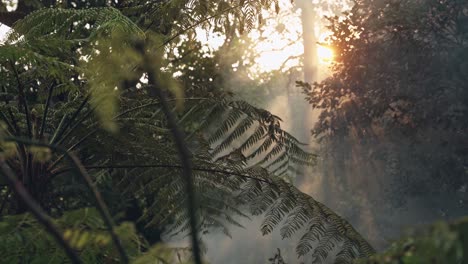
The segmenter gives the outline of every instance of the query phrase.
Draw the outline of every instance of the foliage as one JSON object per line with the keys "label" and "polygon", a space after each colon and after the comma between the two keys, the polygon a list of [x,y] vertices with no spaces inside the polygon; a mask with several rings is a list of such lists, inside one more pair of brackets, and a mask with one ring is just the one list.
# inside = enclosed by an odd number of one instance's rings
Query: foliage
{"label": "foliage", "polygon": [[[465,263],[467,259],[468,240],[467,242],[468,222],[467,218],[463,218],[452,222],[445,222],[441,221],[421,229],[412,231],[405,237],[394,243],[385,251],[366,258],[357,259],[352,263],[359,264],[423,264],[432,263],[430,264],[455,263]],[[270,263],[286,263],[282,256],[279,248],[273,257],[269,259]]]}
{"label": "foliage", "polygon": [[[320,203],[296,189],[281,178],[300,166],[310,166],[317,157],[303,150],[300,142],[280,127],[280,118],[264,110],[232,98],[211,80],[211,74],[183,67],[194,61],[170,53],[171,43],[178,41],[189,47],[195,47],[191,58],[197,62],[200,69],[216,69],[216,61],[207,59],[193,38],[179,38],[183,32],[189,36],[195,25],[213,26],[217,31],[222,26],[242,31],[251,27],[250,22],[261,7],[267,7],[275,1],[238,1],[225,10],[219,6],[230,4],[220,1],[209,8],[206,1],[126,1],[113,3],[114,7],[84,8],[48,8],[35,11],[16,23],[7,43],[0,46],[0,85],[3,89],[0,107],[2,115],[2,177],[13,182],[0,188],[2,224],[38,206],[40,213],[34,215],[43,224],[45,212],[53,217],[47,231],[58,229],[64,241],[58,245],[84,250],[79,254],[83,261],[108,258],[126,263],[126,255],[143,263],[154,255],[174,257],[163,245],[149,250],[147,244],[161,243],[161,235],[190,234],[194,237],[218,229],[229,235],[228,224],[239,225],[237,217],[248,217],[248,213],[266,216],[260,230],[266,235],[280,225],[285,238],[305,227],[308,232],[300,239],[297,251],[301,255],[312,253],[317,262],[325,259],[337,247],[344,247],[337,257],[345,257],[346,261],[371,254],[374,250],[347,222]],[[109,252],[120,252],[119,260],[106,251],[96,252],[95,239],[86,244],[83,237],[97,237],[105,227],[114,243]],[[1,234],[9,237],[24,233],[27,237],[42,232],[35,221],[29,220],[28,225],[17,232]],[[86,217],[90,206],[95,206],[105,226],[92,226],[97,217],[89,217],[90,223],[77,221]],[[52,249],[51,238],[38,239],[38,250],[46,245]],[[185,163],[180,148],[188,152],[189,164]],[[191,183],[195,189],[195,200],[189,194]],[[183,138],[178,137],[178,129],[184,130]],[[194,174],[185,179],[181,174]],[[230,24],[231,17],[238,22]]]}
{"label": "foliage", "polygon": [[[408,200],[420,198],[435,212],[446,211],[446,207],[455,208],[452,212],[466,209],[466,160],[468,152],[466,147],[468,96],[466,87],[467,29],[467,8],[466,1],[451,0],[447,1],[356,1],[351,9],[341,17],[329,17],[331,34],[326,44],[334,49],[335,62],[331,69],[333,76],[319,83],[309,84],[298,82],[298,86],[302,87],[307,99],[314,108],[322,110],[319,120],[311,133],[323,142],[324,166],[331,183],[334,178],[337,187],[351,192],[338,200],[349,200],[356,196],[356,192],[362,192],[366,200],[374,205],[372,212],[378,215],[381,208],[398,208],[405,205]],[[441,201],[437,205],[431,204],[431,199]],[[366,186],[366,191],[362,191],[362,186]]]}
{"label": "foliage", "polygon": [[281,264],[285,264],[283,257],[281,256],[281,252],[279,248],[277,249],[277,253],[275,253],[274,257],[267,259],[271,262],[269,263]]}
{"label": "foliage", "polygon": [[468,260],[467,252],[468,246],[467,236],[468,228],[468,222],[465,217],[452,223],[440,222],[435,224],[428,230],[414,234],[392,245],[391,248],[382,253],[373,256],[369,258],[355,261],[355,263],[364,264],[383,264],[402,263],[407,264],[412,263],[430,263],[434,264],[441,263],[466,263]]}
{"label": "foliage", "polygon": [[[3,263],[18,263],[22,262],[33,263],[62,263],[66,256],[62,250],[57,245],[53,239],[30,214],[4,216],[0,224],[0,235],[2,242],[0,250]],[[117,252],[113,250],[110,236],[106,230],[104,223],[95,209],[91,208],[84,208],[67,212],[59,218],[55,220],[56,224],[64,231],[64,238],[69,242],[72,247],[81,252],[80,256],[85,263],[117,262],[118,258]],[[148,246],[137,234],[133,224],[128,222],[123,222],[117,227],[117,231],[126,248],[127,253],[135,257],[139,252]]]}

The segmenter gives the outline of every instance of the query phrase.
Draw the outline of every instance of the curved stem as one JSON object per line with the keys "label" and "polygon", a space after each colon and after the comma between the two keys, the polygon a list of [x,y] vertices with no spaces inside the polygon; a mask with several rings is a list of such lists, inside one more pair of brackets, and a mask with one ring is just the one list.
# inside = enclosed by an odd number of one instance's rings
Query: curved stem
{"label": "curved stem", "polygon": [[[115,116],[114,116],[112,120],[116,120],[121,117],[127,114],[149,106],[159,105],[161,103],[158,101],[156,101],[131,108],[124,111]],[[70,147],[69,146],[68,151],[70,151],[74,149],[78,146],[85,140],[95,133],[98,132],[98,128],[94,128],[93,130],[84,136]],[[78,121],[76,123],[62,138],[66,138],[74,129],[77,125],[82,123],[84,119],[85,119],[90,115],[92,111],[90,111],[82,118]],[[198,101],[207,100],[210,98],[197,97],[194,97],[190,98],[175,98],[167,101],[182,100],[191,100]],[[51,170],[55,168],[63,158],[64,156],[63,155],[59,157],[50,165],[49,164],[48,170]],[[97,124],[98,123],[93,123],[91,127]],[[62,139],[60,142],[63,141]]]}
{"label": "curved stem", "polygon": [[[180,169],[184,168],[180,165],[156,164],[126,164],[122,165],[115,165],[89,166],[83,165],[85,169],[126,169],[147,168],[167,168]],[[208,168],[194,166],[192,169],[194,171],[199,171],[223,174],[230,176],[236,176],[242,178],[251,179],[257,181],[266,183],[270,184],[273,182],[266,180],[268,179],[263,179],[248,175],[240,173],[233,172],[225,170]],[[73,168],[64,168],[52,174],[56,175],[63,173],[72,169]]]}
{"label": "curved stem", "polygon": [[20,104],[23,104],[24,109],[26,117],[27,128],[29,137],[32,138],[32,131],[31,118],[27,101],[24,90],[24,88],[20,80],[19,74],[16,68],[14,63],[10,60],[10,64],[15,75],[16,80],[18,85],[18,90],[19,100]]}
{"label": "curved stem", "polygon": [[66,156],[72,163],[78,173],[85,181],[88,187],[92,192],[94,196],[98,211],[100,212],[101,216],[106,224],[109,232],[114,243],[118,251],[123,263],[129,263],[129,259],[117,235],[114,230],[114,223],[108,210],[107,206],[103,200],[100,193],[95,185],[92,180],[90,176],[85,169],[78,158],[73,154],[69,152],[65,149],[57,146],[41,142],[34,141],[29,139],[18,138],[12,137],[5,137],[4,140],[8,141],[21,143],[27,145],[31,145],[49,148],[59,152]]}
{"label": "curved stem", "polygon": [[182,168],[182,176],[185,181],[185,190],[187,194],[187,207],[189,216],[189,222],[191,230],[191,241],[194,260],[196,264],[202,264],[199,241],[198,242],[197,213],[197,206],[195,194],[195,189],[192,174],[192,166],[190,157],[191,155],[188,149],[182,132],[179,127],[175,116],[170,109],[168,102],[165,95],[159,86],[158,80],[156,76],[156,69],[150,60],[150,56],[145,51],[145,46],[143,42],[142,45],[137,46],[136,49],[142,54],[144,59],[143,64],[143,69],[148,73],[149,95],[156,98],[160,101],[162,109],[167,119],[168,125],[172,133],[180,159]]}
{"label": "curved stem", "polygon": [[[179,128],[175,117],[171,110],[163,92],[154,85],[152,90],[153,90],[158,98],[160,99],[163,111],[167,118],[168,124],[173,135],[182,165],[182,175],[185,179],[186,191],[187,192],[188,210],[190,216],[189,223],[190,221],[193,254],[195,263],[200,264],[202,263],[201,259],[200,248],[198,241],[198,235],[196,215],[197,207],[192,172],[192,166],[190,158],[190,154],[185,142],[182,132]],[[149,84],[156,85],[156,79],[151,68],[148,74],[148,78]]]}
{"label": "curved stem", "polygon": [[[75,120],[81,112],[86,104],[89,100],[91,95],[87,95],[81,103],[77,110],[74,112],[72,116],[64,126],[62,130],[61,130],[56,138],[56,142],[50,142],[55,144],[59,144],[64,141],[63,140],[67,138],[70,133],[80,124],[81,124],[83,120],[90,116],[92,112],[92,110],[87,113],[86,113],[84,117],[78,121],[75,122]],[[65,132],[70,126],[74,121],[74,125],[65,133]],[[62,134],[66,133],[65,134],[65,135]]]}
{"label": "curved stem", "polygon": [[2,173],[9,182],[12,188],[29,210],[34,216],[56,240],[58,244],[62,247],[72,263],[77,264],[82,263],[78,255],[77,254],[63,237],[60,231],[55,225],[52,220],[42,209],[28,192],[24,186],[17,178],[14,174],[9,166],[2,160],[0,164],[1,170]]}
{"label": "curved stem", "polygon": [[49,88],[49,91],[45,106],[45,107],[42,119],[41,124],[39,135],[40,140],[41,139],[43,135],[46,125],[46,121],[49,108],[55,84],[53,83],[52,83]]}

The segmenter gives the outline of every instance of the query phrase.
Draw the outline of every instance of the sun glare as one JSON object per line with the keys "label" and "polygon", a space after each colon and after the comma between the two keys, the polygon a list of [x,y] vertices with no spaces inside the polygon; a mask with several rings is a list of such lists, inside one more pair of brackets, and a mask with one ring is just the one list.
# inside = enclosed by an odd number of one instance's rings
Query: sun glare
{"label": "sun glare", "polygon": [[334,56],[333,51],[331,48],[325,46],[319,45],[317,47],[317,53],[320,64],[321,63],[327,64],[332,62]]}
{"label": "sun glare", "polygon": [[[254,44],[250,48],[256,56],[250,69],[250,76],[255,77],[262,73],[276,70],[280,70],[284,72],[293,67],[297,67],[302,64],[301,59],[304,53],[302,37],[302,26],[301,13],[300,9],[291,9],[290,0],[279,0],[281,13],[274,15],[265,10],[264,17],[269,17],[262,26],[262,30],[252,29],[248,35]],[[334,53],[332,49],[326,45],[327,38],[332,32],[324,31],[323,27],[316,25],[315,32],[317,36],[318,43],[323,43],[316,46],[317,57],[315,63],[319,64],[321,69],[326,69],[332,62],[334,58]],[[216,50],[225,42],[225,36],[212,34],[200,28],[197,31],[197,38],[211,50]]]}

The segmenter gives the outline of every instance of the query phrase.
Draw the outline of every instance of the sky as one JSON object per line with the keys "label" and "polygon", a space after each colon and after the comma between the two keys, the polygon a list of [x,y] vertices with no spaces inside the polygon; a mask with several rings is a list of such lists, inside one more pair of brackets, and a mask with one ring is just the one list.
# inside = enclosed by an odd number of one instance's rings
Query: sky
{"label": "sky", "polygon": [[0,43],[4,41],[5,38],[7,33],[10,29],[9,27],[5,25],[0,23]]}

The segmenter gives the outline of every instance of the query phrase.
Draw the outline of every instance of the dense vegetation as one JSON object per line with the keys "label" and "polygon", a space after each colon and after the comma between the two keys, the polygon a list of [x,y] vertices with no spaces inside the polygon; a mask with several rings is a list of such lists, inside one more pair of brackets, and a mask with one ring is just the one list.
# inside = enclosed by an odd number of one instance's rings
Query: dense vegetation
{"label": "dense vegetation", "polygon": [[[274,1],[228,2],[187,1],[43,2],[19,2],[17,10],[4,17],[26,16],[12,24],[13,30],[0,50],[2,98],[1,221],[2,259],[5,263],[27,262],[62,262],[66,255],[72,263],[128,262],[143,263],[156,259],[169,262],[190,260],[201,264],[202,243],[199,236],[214,230],[220,230],[229,235],[228,225],[239,225],[237,218],[264,214],[261,230],[266,235],[279,226],[283,237],[290,237],[299,230],[305,233],[298,242],[297,251],[299,255],[311,254],[319,262],[329,257],[348,262],[354,258],[368,256],[374,250],[348,223],[320,203],[299,191],[286,181],[288,174],[299,166],[312,166],[316,156],[301,149],[301,143],[281,128],[279,117],[241,101],[233,99],[220,76],[223,68],[212,55],[203,50],[195,37],[195,27],[202,26],[214,31],[242,33],[252,27],[262,9],[278,5]],[[191,236],[191,249],[171,248],[162,244],[162,237],[182,234]]]}
{"label": "dense vegetation", "polygon": [[[179,0],[157,1],[31,1],[19,1],[15,10],[8,12],[4,3],[1,9],[0,21],[14,28],[0,47],[0,148],[0,253],[2,263],[202,263],[204,249],[203,236],[216,230],[230,236],[229,226],[239,226],[239,219],[260,215],[264,218],[259,230],[266,235],[278,227],[283,238],[296,239],[297,256],[307,256],[315,263],[351,263],[354,259],[370,257],[375,250],[347,221],[291,184],[290,176],[317,162],[317,155],[304,150],[304,145],[281,127],[281,118],[233,96],[227,74],[241,58],[226,58],[243,34],[262,22],[262,10],[280,11],[278,1],[191,1]],[[361,165],[360,170],[382,171],[386,184],[403,193],[455,192],[466,183],[467,127],[466,58],[468,6],[464,1],[362,1],[355,1],[353,9],[343,17],[330,18],[330,43],[337,55],[332,77],[320,83],[311,84],[299,82],[312,106],[324,110],[313,134],[325,142],[323,156],[331,155],[336,162],[324,168],[352,183],[355,170],[346,166],[357,157],[370,162]],[[384,256],[368,259],[369,263],[407,260],[410,255],[425,263],[425,250],[444,249],[443,254],[434,257],[466,260],[466,223],[438,226],[433,233],[403,244]],[[225,44],[217,51],[206,50],[198,40],[196,29],[200,27],[226,36]],[[174,247],[167,243],[169,237],[190,237],[190,247]],[[251,86],[266,86],[276,79],[268,74],[268,82],[246,82]],[[280,249],[270,262],[284,263]],[[445,263],[445,259],[436,259],[433,263]]]}
{"label": "dense vegetation", "polygon": [[[388,193],[400,192],[402,197],[456,192],[466,184],[466,161],[468,153],[466,146],[468,92],[464,88],[467,82],[466,67],[468,32],[467,2],[456,1],[356,1],[354,7],[341,18],[335,17],[329,18],[332,35],[328,39],[336,54],[332,77],[312,85],[299,83],[313,107],[323,110],[318,123],[313,131],[313,135],[328,143],[329,154],[335,157],[336,175],[343,175],[343,181],[351,179],[348,175],[356,174],[350,167],[356,167],[358,172],[383,171],[375,180],[389,186]],[[360,166],[345,165],[356,163],[352,159],[357,152],[362,160],[370,161]],[[459,199],[466,200],[465,193]]]}
{"label": "dense vegetation", "polygon": [[[368,218],[373,219],[374,235],[394,233],[394,229],[388,228],[391,223],[391,212],[407,207],[423,222],[439,218],[452,219],[466,214],[467,207],[468,109],[467,71],[468,47],[468,6],[466,1],[375,1],[357,0],[349,11],[340,17],[329,17],[329,29],[332,33],[324,44],[333,47],[335,54],[330,77],[322,81],[310,84],[298,82],[312,106],[322,112],[312,133],[321,143],[322,151],[318,154],[325,159],[321,164],[327,184],[324,191],[327,203],[354,220]],[[448,252],[453,249],[447,236],[453,236],[463,240],[467,233],[445,235],[429,243],[435,243],[439,249],[416,249],[403,261],[397,257],[383,257],[377,258],[385,263],[465,263],[461,259],[455,260],[447,256],[454,254],[466,255],[466,243],[458,253]],[[430,250],[441,253],[435,257]],[[375,260],[367,263],[381,263]]]}

